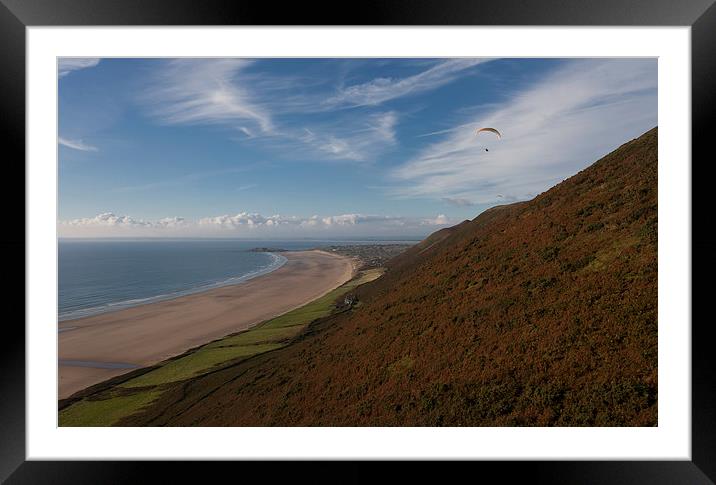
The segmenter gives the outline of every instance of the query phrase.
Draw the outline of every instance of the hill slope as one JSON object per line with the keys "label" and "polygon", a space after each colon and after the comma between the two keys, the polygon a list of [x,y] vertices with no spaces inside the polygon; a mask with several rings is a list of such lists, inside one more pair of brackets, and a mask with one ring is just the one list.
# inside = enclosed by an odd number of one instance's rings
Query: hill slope
{"label": "hill slope", "polygon": [[656,127],[531,201],[496,207],[451,229],[440,231],[395,259],[383,277],[358,289],[359,307],[315,322],[290,346],[180,384],[143,412],[120,423],[127,425],[401,425],[496,426],[505,425],[652,426],[657,424],[657,131]]}

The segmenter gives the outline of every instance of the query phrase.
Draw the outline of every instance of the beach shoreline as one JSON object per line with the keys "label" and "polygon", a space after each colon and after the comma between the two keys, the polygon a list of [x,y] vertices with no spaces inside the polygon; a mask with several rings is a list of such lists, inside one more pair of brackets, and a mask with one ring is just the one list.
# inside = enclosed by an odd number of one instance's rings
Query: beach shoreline
{"label": "beach shoreline", "polygon": [[58,327],[59,332],[71,330],[73,327],[62,327],[63,323],[79,320],[84,318],[111,312],[118,311],[142,305],[171,300],[193,294],[200,293],[214,289],[239,284],[275,271],[285,264],[286,258],[278,254],[267,252],[275,259],[270,265],[240,276],[233,277],[214,283],[199,286],[182,290],[172,293],[164,294],[131,300],[103,304],[97,307],[85,308],[74,310],[64,314],[58,314]]}
{"label": "beach shoreline", "polygon": [[[233,333],[248,329],[264,321],[297,308],[326,294],[351,279],[357,271],[357,263],[354,259],[320,250],[282,252],[287,262],[274,271],[239,283],[105,313],[59,322],[58,345],[58,360],[65,362],[82,362],[84,365],[58,365],[58,392],[60,400],[90,386],[128,372],[127,368],[113,368],[104,363],[123,363],[140,367],[149,366],[180,354],[192,348]],[[97,368],[86,363],[97,362]]]}

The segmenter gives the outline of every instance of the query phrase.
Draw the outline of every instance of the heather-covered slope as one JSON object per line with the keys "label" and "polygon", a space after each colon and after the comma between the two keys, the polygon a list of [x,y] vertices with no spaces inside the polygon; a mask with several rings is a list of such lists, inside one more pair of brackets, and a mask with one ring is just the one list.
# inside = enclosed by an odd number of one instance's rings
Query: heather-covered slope
{"label": "heather-covered slope", "polygon": [[657,132],[655,128],[531,201],[492,208],[473,220],[440,232],[396,258],[383,278],[359,288],[360,305],[352,310],[314,322],[303,336],[287,347],[177,385],[144,412],[120,424],[179,425],[439,425],[494,426],[507,425],[652,426],[657,424]]}

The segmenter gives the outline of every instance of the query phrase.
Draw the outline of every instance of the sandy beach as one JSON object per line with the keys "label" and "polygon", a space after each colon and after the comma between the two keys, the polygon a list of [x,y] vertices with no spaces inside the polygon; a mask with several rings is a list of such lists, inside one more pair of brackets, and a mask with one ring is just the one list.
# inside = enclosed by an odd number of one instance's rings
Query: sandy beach
{"label": "sandy beach", "polygon": [[242,283],[114,312],[60,322],[59,327],[59,399],[65,398],[80,390],[107,379],[127,372],[130,368],[151,365],[210,341],[247,328],[296,308],[321,296],[351,279],[355,271],[353,259],[321,251],[281,252],[289,260],[277,270]]}

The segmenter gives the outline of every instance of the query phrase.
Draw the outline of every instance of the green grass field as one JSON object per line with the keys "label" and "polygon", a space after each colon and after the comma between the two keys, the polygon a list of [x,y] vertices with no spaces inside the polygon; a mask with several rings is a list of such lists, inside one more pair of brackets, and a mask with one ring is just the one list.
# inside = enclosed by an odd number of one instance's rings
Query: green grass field
{"label": "green grass field", "polygon": [[87,427],[110,426],[123,417],[138,411],[146,405],[150,403],[160,395],[161,391],[157,389],[145,391],[129,395],[111,397],[101,400],[82,400],[63,410],[60,414],[59,422],[60,426],[83,426]]}
{"label": "green grass field", "polygon": [[359,285],[375,280],[382,274],[382,269],[364,270],[355,278],[323,296],[301,307],[242,332],[206,344],[178,358],[161,363],[158,368],[111,388],[72,404],[59,413],[59,426],[111,426],[123,417],[133,414],[158,397],[167,385],[196,376],[262,353],[284,347],[312,321],[330,314],[335,310],[335,301]]}

